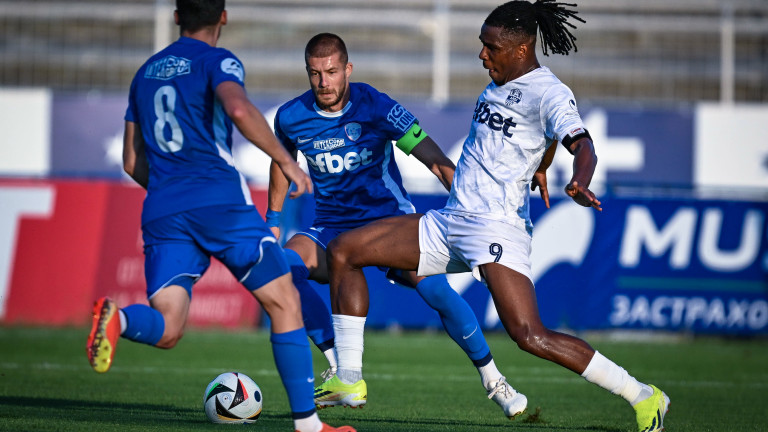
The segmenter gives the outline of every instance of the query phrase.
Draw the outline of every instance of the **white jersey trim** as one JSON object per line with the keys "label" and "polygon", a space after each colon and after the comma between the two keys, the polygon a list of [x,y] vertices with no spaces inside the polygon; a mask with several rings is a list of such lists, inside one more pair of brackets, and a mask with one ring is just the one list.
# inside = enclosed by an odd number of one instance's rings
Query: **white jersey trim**
{"label": "white jersey trim", "polygon": [[329,112],[322,109],[318,106],[316,102],[312,104],[316,113],[322,117],[331,118],[335,118],[343,116],[347,112],[351,109],[352,103],[353,102],[349,101],[342,110],[335,112]]}
{"label": "white jersey trim", "polygon": [[398,202],[398,208],[406,214],[410,214],[415,213],[415,208],[411,202],[403,195],[397,184],[391,176],[388,169],[392,154],[392,143],[387,143],[384,147],[384,152],[385,156],[382,162],[381,168],[382,170],[382,179],[386,188],[389,190]]}

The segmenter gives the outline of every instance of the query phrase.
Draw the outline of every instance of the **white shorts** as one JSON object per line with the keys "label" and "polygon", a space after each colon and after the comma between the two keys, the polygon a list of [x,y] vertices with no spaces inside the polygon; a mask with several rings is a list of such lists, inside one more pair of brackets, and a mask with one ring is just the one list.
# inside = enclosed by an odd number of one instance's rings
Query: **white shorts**
{"label": "white shorts", "polygon": [[530,258],[531,246],[531,236],[524,230],[501,221],[443,213],[442,211],[429,210],[419,221],[419,237],[420,257],[418,269],[418,276],[428,276],[433,274],[471,272],[477,280],[482,281],[479,270],[480,265],[496,262],[526,276],[532,281]]}

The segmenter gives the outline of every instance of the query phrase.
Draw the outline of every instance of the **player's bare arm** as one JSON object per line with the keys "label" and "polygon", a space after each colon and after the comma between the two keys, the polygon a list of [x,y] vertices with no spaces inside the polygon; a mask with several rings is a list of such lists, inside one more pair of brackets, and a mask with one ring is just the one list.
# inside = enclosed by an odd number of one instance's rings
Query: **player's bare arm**
{"label": "player's bare arm", "polygon": [[139,125],[133,122],[125,121],[123,152],[123,165],[124,171],[140,185],[146,189],[148,184],[149,168],[145,152],[145,145]]}
{"label": "player's bare arm", "polygon": [[272,132],[268,124],[261,113],[248,99],[244,89],[237,83],[230,81],[224,81],[216,87],[216,96],[221,102],[226,112],[243,136],[267,154],[280,168],[287,178],[296,184],[296,190],[290,194],[292,199],[306,192],[312,192],[312,185],[309,176],[302,170],[294,159],[280,143]]}
{"label": "player's bare arm", "polygon": [[584,137],[573,142],[569,149],[574,156],[573,171],[573,175],[569,183],[565,188],[566,193],[577,203],[585,207],[592,207],[599,211],[602,211],[601,203],[588,188],[595,170],[597,159],[592,141],[589,137]]}
{"label": "player's bare arm", "polygon": [[[270,164],[268,194],[268,209],[275,212],[281,212],[283,207],[286,195],[290,186],[290,180],[288,179],[280,168],[278,164],[273,161]],[[280,231],[279,227],[269,227],[277,239],[280,235]],[[296,152],[293,152],[294,160],[296,156]]]}
{"label": "player's bare arm", "polygon": [[446,189],[450,191],[453,179],[455,168],[455,164],[448,158],[431,137],[427,136],[418,144],[417,144],[410,153],[426,166],[440,181]]}
{"label": "player's bare arm", "polygon": [[546,151],[539,166],[534,174],[531,184],[531,191],[535,191],[538,186],[540,194],[545,203],[546,208],[550,208],[549,198],[546,173],[554,158],[558,142],[554,141]]}

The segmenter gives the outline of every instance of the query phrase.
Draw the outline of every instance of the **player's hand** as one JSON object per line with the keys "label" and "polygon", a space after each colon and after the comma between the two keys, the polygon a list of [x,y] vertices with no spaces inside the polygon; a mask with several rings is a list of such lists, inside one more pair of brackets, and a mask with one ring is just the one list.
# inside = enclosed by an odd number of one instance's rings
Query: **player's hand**
{"label": "player's hand", "polygon": [[270,229],[276,239],[280,240],[280,228],[278,227],[270,227]]}
{"label": "player's hand", "polygon": [[579,185],[577,181],[574,181],[565,186],[565,193],[569,196],[578,204],[585,207],[592,207],[599,211],[602,211],[601,202],[597,199],[592,191]]}
{"label": "player's hand", "polygon": [[289,193],[289,197],[292,199],[296,198],[305,193],[312,193],[313,191],[312,182],[310,178],[300,167],[296,161],[290,160],[284,164],[280,164],[280,169],[288,179],[296,185],[296,189]]}
{"label": "player's hand", "polygon": [[541,198],[544,200],[546,208],[550,208],[549,197],[547,183],[546,171],[535,171],[531,184],[531,191],[534,191],[538,187],[540,191]]}

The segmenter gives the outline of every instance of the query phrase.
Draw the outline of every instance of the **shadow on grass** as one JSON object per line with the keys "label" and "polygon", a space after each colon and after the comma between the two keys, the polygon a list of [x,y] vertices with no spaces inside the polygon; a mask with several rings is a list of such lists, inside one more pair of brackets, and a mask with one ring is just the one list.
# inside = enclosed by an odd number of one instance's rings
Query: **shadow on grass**
{"label": "shadow on grass", "polygon": [[[71,425],[76,424],[98,428],[107,425],[156,426],[173,422],[173,429],[206,429],[212,425],[208,422],[202,409],[181,407],[162,404],[132,403],[121,403],[70,399],[35,397],[0,396],[0,417],[8,419],[41,418],[56,418]],[[479,431],[508,430],[512,425],[517,430],[548,431],[567,431],[580,430],[606,432],[624,432],[624,430],[600,425],[575,427],[549,425],[543,418],[531,423],[520,418],[512,422],[495,424],[446,418],[397,419],[384,416],[368,416],[364,418],[356,418],[348,416],[341,416],[328,421],[331,425],[352,424],[360,431],[412,431],[416,427],[421,431],[427,431],[432,428],[443,431],[449,428],[454,430]],[[274,430],[274,427],[284,427],[291,414],[264,413],[258,422],[263,430]],[[72,428],[61,424],[65,430]]]}
{"label": "shadow on grass", "polygon": [[433,426],[437,430],[446,430],[447,427],[451,427],[455,430],[468,431],[485,431],[500,430],[509,431],[512,426],[516,430],[549,431],[570,431],[579,430],[607,432],[626,432],[626,429],[599,425],[587,425],[578,427],[550,425],[543,421],[535,424],[525,422],[518,419],[507,423],[491,424],[485,422],[465,421],[442,418],[400,419],[395,419],[384,417],[368,417],[364,419],[355,419],[347,416],[332,421],[333,424],[347,423],[352,424],[360,431],[370,431],[384,430],[381,425],[386,425],[386,431],[412,431],[416,425],[420,427],[416,430],[424,431]]}
{"label": "shadow on grass", "polygon": [[[171,421],[178,426],[210,425],[202,408],[187,408],[170,405],[139,403],[127,403],[36,397],[0,396],[0,417],[18,419],[39,417],[54,418],[75,423],[100,423],[134,425],[155,425]],[[278,420],[283,422],[290,418],[290,414],[275,414],[271,413],[260,418],[260,424]]]}
{"label": "shadow on grass", "polygon": [[13,417],[25,417],[29,414],[38,415],[43,411],[46,417],[58,417],[64,420],[76,422],[104,421],[110,423],[128,423],[132,424],[149,423],[154,424],[160,421],[172,420],[176,422],[184,422],[195,423],[206,420],[201,410],[197,410],[169,405],[92,401],[86,400],[8,396],[0,396],[0,410],[5,411],[4,416]]}

